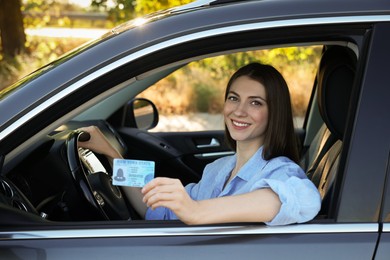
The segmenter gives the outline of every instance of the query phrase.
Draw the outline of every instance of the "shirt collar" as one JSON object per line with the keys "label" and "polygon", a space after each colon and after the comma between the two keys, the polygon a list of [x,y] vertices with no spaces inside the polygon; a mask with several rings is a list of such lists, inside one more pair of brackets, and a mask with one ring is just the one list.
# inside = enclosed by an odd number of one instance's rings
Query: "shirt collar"
{"label": "shirt collar", "polygon": [[244,164],[235,177],[238,177],[246,181],[250,180],[254,175],[258,173],[264,168],[267,163],[267,161],[263,159],[263,146],[261,146],[249,160]]}
{"label": "shirt collar", "polygon": [[216,198],[221,193],[223,189],[225,184],[229,177],[231,172],[234,167],[236,163],[236,154],[233,155],[228,157],[228,158],[221,167],[219,174],[217,175],[215,180],[216,184],[214,186],[214,191],[213,191]]}
{"label": "shirt collar", "polygon": [[[231,181],[232,183],[237,177],[244,181],[248,182],[253,176],[261,171],[267,163],[267,161],[263,159],[262,153],[264,148],[260,147],[255,153],[244,165],[237,174]],[[224,164],[221,169],[221,173],[224,173],[218,175],[216,181],[217,184],[214,189],[214,193],[219,194],[221,193],[225,184],[229,177],[231,172],[235,166],[237,159],[237,155],[235,154],[228,159]],[[225,191],[227,192],[226,188],[230,189],[225,186]],[[229,184],[225,185],[229,187]]]}

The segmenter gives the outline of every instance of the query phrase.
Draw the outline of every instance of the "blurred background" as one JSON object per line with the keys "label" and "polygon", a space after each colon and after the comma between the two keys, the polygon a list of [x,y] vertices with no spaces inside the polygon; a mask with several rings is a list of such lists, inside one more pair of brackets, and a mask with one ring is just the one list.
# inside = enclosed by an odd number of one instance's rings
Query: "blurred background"
{"label": "blurred background", "polygon": [[93,38],[97,38],[109,29],[128,20],[159,10],[191,2],[191,0],[168,0],[162,1],[150,0],[36,0],[0,0],[0,83],[0,90],[38,68],[56,59],[63,54]]}
{"label": "blurred background", "polygon": [[[15,82],[37,69],[53,61],[70,50],[100,36],[110,29],[126,21],[137,18],[156,11],[182,5],[193,1],[190,0],[42,0],[0,0],[0,97],[1,90],[11,86]],[[282,48],[240,53],[207,59],[191,64],[167,77],[142,94],[143,97],[154,96],[153,101],[159,109],[161,115],[186,115],[194,113],[220,114],[223,104],[223,93],[228,79],[237,68],[252,61],[259,61],[272,64],[283,74],[289,86],[293,105],[294,116],[301,119],[304,115],[310,95],[307,89],[311,89],[321,51],[320,46]],[[180,99],[177,98],[177,91],[181,92]]]}

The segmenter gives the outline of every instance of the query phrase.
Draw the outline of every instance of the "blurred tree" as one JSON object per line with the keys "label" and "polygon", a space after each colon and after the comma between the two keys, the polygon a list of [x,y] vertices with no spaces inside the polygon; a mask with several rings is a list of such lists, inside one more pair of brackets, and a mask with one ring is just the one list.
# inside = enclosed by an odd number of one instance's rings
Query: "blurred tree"
{"label": "blurred tree", "polygon": [[158,11],[185,4],[192,2],[194,0],[114,0],[110,1],[106,0],[91,0],[91,7],[97,11],[103,11],[108,12],[110,18],[113,22],[117,24],[134,18],[138,16],[141,16]]}
{"label": "blurred tree", "polygon": [[195,1],[193,0],[136,0],[136,3],[135,10],[137,14],[142,15],[148,14],[154,12],[161,10],[167,9],[173,7],[178,6],[189,3]]}
{"label": "blurred tree", "polygon": [[91,0],[91,7],[96,11],[102,11],[107,12],[111,21],[116,24],[132,19],[135,15],[134,14],[135,9],[134,7],[135,1],[131,0],[112,0],[110,5],[108,0]]}
{"label": "blurred tree", "polygon": [[50,26],[70,26],[71,22],[69,17],[66,16],[66,13],[71,12],[86,12],[82,8],[76,5],[70,3],[66,0],[23,0],[22,11],[24,15],[24,20],[25,28],[32,28]]}
{"label": "blurred tree", "polygon": [[1,42],[2,52],[3,56],[7,58],[9,57],[11,58],[25,51],[26,36],[24,31],[23,18],[21,10],[21,0],[0,0],[0,28]]}

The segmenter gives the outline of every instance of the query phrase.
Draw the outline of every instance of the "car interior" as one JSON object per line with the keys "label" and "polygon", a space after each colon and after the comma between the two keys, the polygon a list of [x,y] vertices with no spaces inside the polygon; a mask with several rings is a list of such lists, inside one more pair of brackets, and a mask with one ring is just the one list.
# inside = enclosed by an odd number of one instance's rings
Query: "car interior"
{"label": "car interior", "polygon": [[333,46],[325,51],[322,56],[318,72],[318,105],[324,123],[317,135],[312,143],[315,147],[313,152],[314,157],[310,163],[308,163],[307,175],[317,187],[320,192],[322,203],[320,215],[325,214],[330,214],[329,210],[331,209],[330,204],[332,201],[332,188],[338,169],[340,154],[342,147],[342,142],[349,109],[350,99],[356,71],[356,55],[352,50],[345,47]]}
{"label": "car interior", "polygon": [[[78,107],[59,120],[56,128],[49,133],[31,139],[29,144],[14,152],[4,165],[0,184],[0,209],[4,213],[4,222],[19,225],[65,222],[121,220],[142,220],[132,207],[120,187],[111,184],[112,169],[109,161],[103,156],[78,147],[78,140],[83,137],[83,133],[77,130],[82,126],[97,125],[119,152],[126,158],[155,161],[156,176],[179,178],[183,184],[199,181],[205,165],[215,159],[233,153],[224,142],[223,130],[166,133],[149,131],[158,123],[159,113],[151,100],[134,99],[139,93],[193,60],[205,58],[203,56],[169,64],[120,82],[104,93]],[[313,221],[331,220],[335,210],[337,194],[334,183],[341,178],[338,174],[346,122],[350,112],[349,103],[355,78],[357,59],[356,46],[345,41],[324,45],[323,52],[313,85],[313,91],[302,129],[296,129],[301,143],[301,165],[318,188],[324,203],[320,213]],[[145,117],[140,119],[137,102],[142,102],[141,108],[148,111]],[[219,146],[208,146],[213,139],[218,141]],[[199,149],[203,145],[207,146],[205,150]]]}

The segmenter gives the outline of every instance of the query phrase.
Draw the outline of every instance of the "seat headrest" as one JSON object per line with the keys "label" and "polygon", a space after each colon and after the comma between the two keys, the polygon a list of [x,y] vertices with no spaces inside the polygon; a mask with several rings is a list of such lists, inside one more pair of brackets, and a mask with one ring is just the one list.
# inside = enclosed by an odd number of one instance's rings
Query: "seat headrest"
{"label": "seat headrest", "polygon": [[320,63],[317,77],[318,83],[318,95],[319,109],[322,117],[329,130],[340,140],[342,141],[348,114],[348,111],[352,89],[355,76],[357,59],[355,54],[350,48],[339,46],[332,46],[323,53]]}

